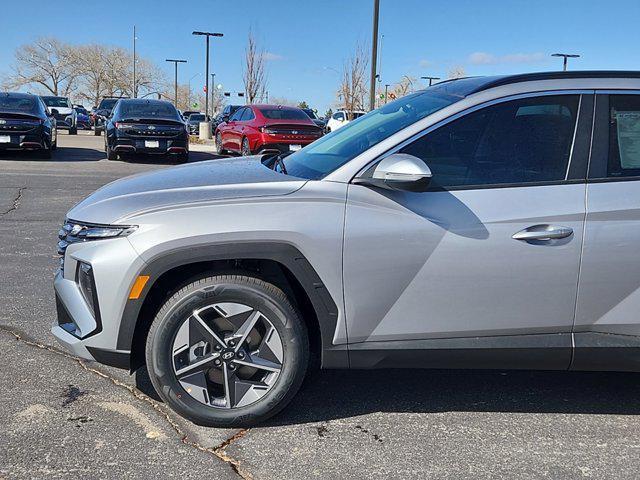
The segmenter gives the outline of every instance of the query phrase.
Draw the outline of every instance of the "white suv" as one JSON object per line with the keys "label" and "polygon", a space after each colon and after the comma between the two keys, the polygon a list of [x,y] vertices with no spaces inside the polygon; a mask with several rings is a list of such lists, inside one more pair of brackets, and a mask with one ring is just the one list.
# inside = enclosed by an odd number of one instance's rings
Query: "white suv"
{"label": "white suv", "polygon": [[366,112],[362,111],[357,111],[349,112],[345,110],[338,110],[330,117],[327,123],[326,128],[327,133],[336,130],[350,122],[350,121],[365,115]]}

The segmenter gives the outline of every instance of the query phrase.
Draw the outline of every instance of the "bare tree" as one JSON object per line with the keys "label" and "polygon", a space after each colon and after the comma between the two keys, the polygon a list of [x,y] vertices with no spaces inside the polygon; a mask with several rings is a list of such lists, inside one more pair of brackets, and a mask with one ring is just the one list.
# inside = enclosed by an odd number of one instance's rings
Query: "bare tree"
{"label": "bare tree", "polygon": [[15,88],[27,85],[37,85],[49,93],[55,95],[69,96],[76,86],[76,80],[78,75],[77,60],[73,47],[54,38],[41,37],[30,44],[19,47],[15,53],[15,62],[13,66],[13,74],[5,81],[10,87]]}
{"label": "bare tree", "polygon": [[448,74],[448,78],[451,79],[456,79],[466,77],[466,72],[464,67],[462,66],[454,66],[449,70]]}
{"label": "bare tree", "polygon": [[267,80],[265,65],[265,50],[258,45],[252,30],[249,33],[245,57],[245,65],[243,78],[247,103],[251,104],[265,96]]}
{"label": "bare tree", "polygon": [[395,98],[399,98],[404,96],[414,91],[414,85],[417,80],[415,77],[411,77],[406,75],[404,75],[399,83],[396,84],[392,92],[394,94]]}
{"label": "bare tree", "polygon": [[358,44],[353,55],[344,62],[341,83],[337,92],[340,104],[347,111],[347,115],[351,118],[351,111],[363,109],[368,92],[366,84],[368,60],[369,56],[365,48]]}

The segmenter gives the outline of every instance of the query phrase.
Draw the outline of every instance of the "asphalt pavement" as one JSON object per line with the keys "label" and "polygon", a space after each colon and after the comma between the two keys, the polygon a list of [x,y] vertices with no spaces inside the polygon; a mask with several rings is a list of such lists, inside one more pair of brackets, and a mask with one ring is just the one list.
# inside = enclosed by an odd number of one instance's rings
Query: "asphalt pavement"
{"label": "asphalt pavement", "polygon": [[[156,399],[144,371],[134,374],[80,360],[58,349],[48,330],[56,315],[51,281],[58,262],[55,250],[57,232],[69,208],[100,186],[123,176],[169,166],[161,159],[127,162],[105,160],[102,138],[83,131],[77,136],[59,135],[59,147],[52,160],[41,160],[25,155],[0,155],[0,347],[3,351],[0,378],[0,478],[158,478],[191,477],[276,479],[411,478],[489,479],[494,478],[578,478],[635,479],[640,466],[640,374],[608,373],[446,371],[403,370],[321,372],[308,379],[290,407],[264,425],[246,430],[202,428],[180,418]],[[190,161],[216,158],[209,146],[196,146]]]}

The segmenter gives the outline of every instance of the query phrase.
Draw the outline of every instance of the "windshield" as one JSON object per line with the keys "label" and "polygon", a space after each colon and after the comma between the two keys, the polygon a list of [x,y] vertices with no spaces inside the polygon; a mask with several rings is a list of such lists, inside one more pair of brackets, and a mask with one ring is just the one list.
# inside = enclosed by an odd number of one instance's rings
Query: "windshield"
{"label": "windshield", "polygon": [[303,109],[304,112],[312,119],[316,119],[318,118],[313,110],[309,109]]}
{"label": "windshield", "polygon": [[117,116],[120,118],[149,118],[180,119],[177,111],[173,105],[167,102],[151,101],[122,101],[117,110],[118,111]]}
{"label": "windshield", "polygon": [[112,109],[117,101],[120,100],[117,98],[114,98],[110,99],[104,99],[101,101],[98,109]]}
{"label": "windshield", "polygon": [[460,100],[460,96],[430,91],[425,91],[403,97],[365,115],[316,141],[302,149],[284,158],[285,171],[290,175],[303,178],[314,179],[320,179],[327,175],[383,140],[427,116]]}
{"label": "windshield", "polygon": [[29,97],[20,97],[4,96],[0,96],[0,111],[9,111],[31,113],[37,113],[37,106],[35,98]]}
{"label": "windshield", "polygon": [[259,110],[264,117],[268,119],[283,120],[309,120],[309,117],[302,110],[289,108],[259,108]]}
{"label": "windshield", "polygon": [[64,97],[42,97],[42,98],[44,102],[48,107],[52,107],[54,108],[59,107],[66,108],[70,108],[70,104],[68,99]]}

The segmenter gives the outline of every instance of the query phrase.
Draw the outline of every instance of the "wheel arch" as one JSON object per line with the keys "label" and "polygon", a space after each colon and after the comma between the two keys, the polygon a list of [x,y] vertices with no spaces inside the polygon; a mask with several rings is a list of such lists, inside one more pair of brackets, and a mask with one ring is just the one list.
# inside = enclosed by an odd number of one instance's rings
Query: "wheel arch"
{"label": "wheel arch", "polygon": [[255,243],[251,242],[182,248],[161,254],[148,261],[137,275],[149,275],[149,280],[138,298],[127,300],[120,324],[117,341],[117,350],[131,351],[129,370],[133,371],[144,364],[144,345],[149,328],[159,308],[168,297],[198,275],[224,274],[231,273],[252,275],[278,286],[291,298],[300,311],[309,331],[313,358],[317,358],[323,368],[348,368],[348,355],[345,345],[334,346],[332,342],[337,325],[338,307],[313,267],[299,250],[292,245],[284,243]]}

